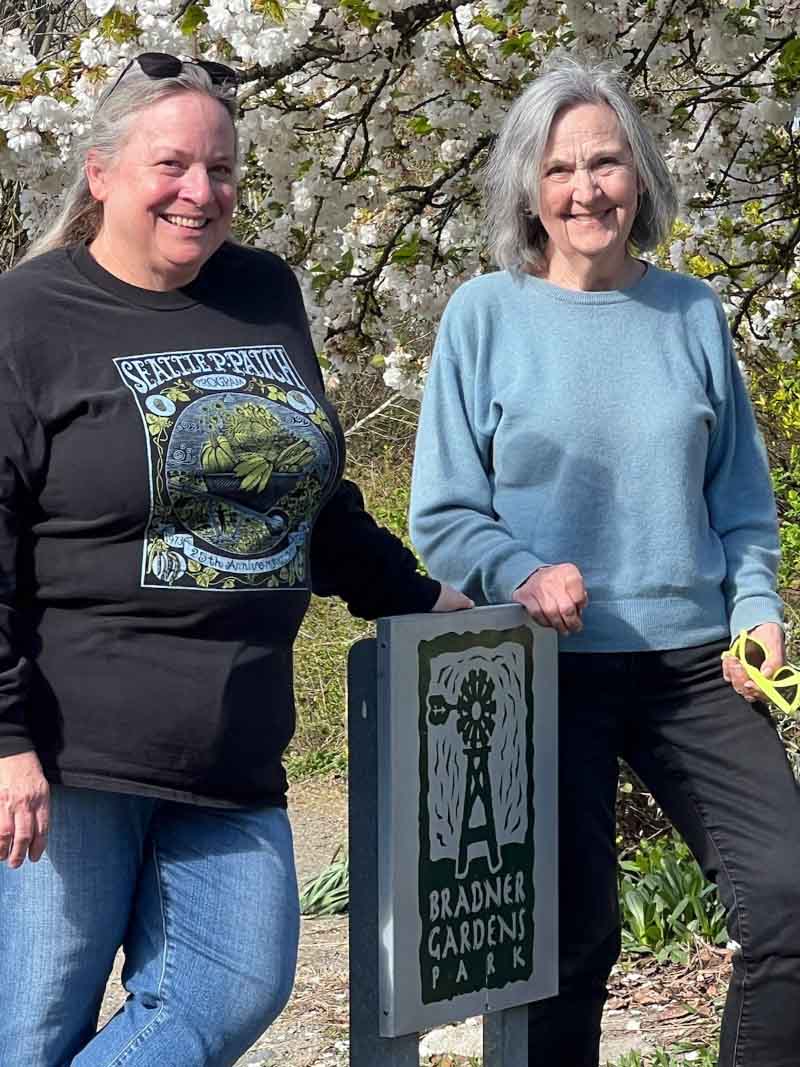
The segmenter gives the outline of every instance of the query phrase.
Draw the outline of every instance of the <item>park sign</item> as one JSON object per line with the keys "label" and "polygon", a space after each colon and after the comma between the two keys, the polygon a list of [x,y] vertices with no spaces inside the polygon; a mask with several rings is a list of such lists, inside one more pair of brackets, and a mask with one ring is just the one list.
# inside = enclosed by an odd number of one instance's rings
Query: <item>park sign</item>
{"label": "park sign", "polygon": [[557,754],[557,638],[553,630],[536,626],[520,606],[501,606],[454,613],[390,617],[379,620],[377,633],[378,895],[380,1034],[391,1037],[552,996],[557,991],[556,818]]}

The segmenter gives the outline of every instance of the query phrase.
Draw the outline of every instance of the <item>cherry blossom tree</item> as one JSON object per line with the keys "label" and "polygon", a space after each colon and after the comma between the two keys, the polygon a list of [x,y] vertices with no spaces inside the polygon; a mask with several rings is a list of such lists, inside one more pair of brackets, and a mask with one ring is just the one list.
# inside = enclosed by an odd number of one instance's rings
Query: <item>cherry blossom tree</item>
{"label": "cherry blossom tree", "polygon": [[72,160],[73,144],[102,89],[138,51],[159,50],[225,60],[241,69],[241,133],[245,159],[237,227],[242,238],[287,256],[304,284],[316,336],[332,377],[377,362],[389,387],[409,395],[419,390],[435,325],[450,293],[463,279],[486,269],[479,177],[488,147],[510,101],[536,72],[546,54],[557,47],[618,63],[663,147],[680,189],[683,211],[669,244],[657,254],[662,263],[706,277],[721,294],[745,364],[757,372],[793,358],[800,335],[800,130],[795,120],[800,90],[800,0],[285,0],[24,0],[0,5],[0,252],[6,265],[56,202]]}

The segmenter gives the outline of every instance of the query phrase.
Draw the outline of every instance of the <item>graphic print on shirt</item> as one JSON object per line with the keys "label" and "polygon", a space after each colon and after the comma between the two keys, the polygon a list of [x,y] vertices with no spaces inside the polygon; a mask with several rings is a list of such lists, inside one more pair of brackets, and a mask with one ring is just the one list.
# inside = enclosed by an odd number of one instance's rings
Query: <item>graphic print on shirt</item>
{"label": "graphic print on shirt", "polygon": [[338,467],[337,444],[331,421],[292,364],[283,346],[258,347],[150,354],[114,359],[117,370],[135,397],[145,427],[150,472],[151,510],[143,548],[142,581],[143,587],[227,590],[307,588],[306,559],[311,522]]}

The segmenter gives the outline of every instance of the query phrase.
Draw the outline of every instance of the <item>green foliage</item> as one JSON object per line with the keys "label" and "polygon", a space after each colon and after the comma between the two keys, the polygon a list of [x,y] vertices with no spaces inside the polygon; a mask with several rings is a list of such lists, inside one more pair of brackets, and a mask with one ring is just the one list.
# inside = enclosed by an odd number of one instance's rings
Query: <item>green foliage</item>
{"label": "green foliage", "polygon": [[[297,729],[286,759],[287,772],[294,781],[317,773],[343,773],[346,768],[346,663],[348,650],[353,641],[373,633],[372,625],[350,616],[344,604],[336,598],[315,598],[301,628],[295,648],[295,691],[297,707]],[[376,456],[372,462],[355,463],[348,473],[361,487],[371,513],[378,523],[388,527],[408,544],[407,513],[411,471],[407,462],[399,462],[396,455],[388,453]]]}
{"label": "green foliage", "polygon": [[691,946],[697,938],[715,944],[724,944],[727,939],[724,910],[718,899],[715,887],[707,882],[686,845],[675,835],[641,842],[632,857],[621,861],[619,887],[623,927],[623,950],[632,953],[653,953],[659,960],[686,961]]}
{"label": "green foliage", "polygon": [[369,624],[351,617],[343,603],[335,598],[315,598],[301,628],[295,647],[295,693],[297,709],[297,729],[288,751],[287,768],[293,778],[305,777],[315,770],[326,771],[336,764],[337,759],[346,763],[346,665],[348,649],[353,641],[372,632]]}
{"label": "green foliage", "polygon": [[795,92],[800,82],[800,41],[795,37],[786,42],[781,51],[779,60],[775,71],[776,79],[780,86],[781,94],[788,96]]}
{"label": "green foliage", "polygon": [[380,14],[376,11],[364,0],[341,0],[341,6],[343,10],[350,13],[356,17],[358,21],[365,29],[370,30],[374,29],[380,22],[381,18]]}
{"label": "green foliage", "polygon": [[180,22],[180,29],[183,34],[188,37],[195,35],[198,30],[202,25],[206,24],[208,20],[204,4],[200,2],[196,2],[189,5],[184,12]]}
{"label": "green foliage", "polygon": [[779,576],[779,586],[788,604],[800,604],[800,360],[795,360],[751,372],[751,394],[768,450],[780,521],[782,555]]}
{"label": "green foliage", "polygon": [[319,264],[313,265],[311,269],[312,281],[312,287],[316,293],[323,293],[332,282],[348,277],[354,265],[354,254],[349,249],[332,269],[326,270]]}
{"label": "green foliage", "polygon": [[412,133],[418,136],[427,136],[433,131],[433,127],[426,115],[418,115],[409,120],[409,127]]}
{"label": "green foliage", "polygon": [[346,777],[348,768],[347,752],[334,748],[328,749],[324,749],[296,752],[290,751],[283,760],[290,780],[296,783],[313,777],[331,777],[342,778]]}
{"label": "green foliage", "polygon": [[391,255],[391,263],[414,263],[418,260],[422,243],[419,232],[414,232],[410,239],[395,248]]}
{"label": "green foliage", "polygon": [[280,25],[284,24],[286,19],[285,12],[279,0],[251,0],[252,10],[261,13],[273,22]]}
{"label": "green foliage", "polygon": [[779,584],[785,591],[786,597],[796,600],[800,578],[800,448],[793,446],[789,468],[780,468],[773,470],[773,481],[781,512],[781,562],[779,572]]}
{"label": "green foliage", "polygon": [[100,21],[100,31],[102,35],[115,43],[119,44],[136,39],[138,35],[138,25],[135,17],[116,8],[112,8]]}
{"label": "green foliage", "polygon": [[692,1043],[682,1043],[668,1049],[658,1048],[645,1054],[635,1051],[625,1053],[612,1063],[608,1063],[608,1067],[686,1067],[690,1064],[694,1067],[717,1067],[718,1049]]}
{"label": "green foliage", "polygon": [[[721,945],[727,941],[724,911],[717,897],[715,887],[707,883],[685,844],[674,835],[642,843],[632,858],[620,860],[619,879],[623,950],[630,953],[654,955],[658,959],[686,964],[691,946],[699,939]],[[347,910],[349,894],[349,868],[346,860],[338,849],[331,863],[320,875],[305,886],[301,900],[303,914],[337,915]],[[646,1062],[654,1067],[668,1067],[673,1061],[655,1058]],[[622,1059],[616,1067],[643,1062]]]}
{"label": "green foliage", "polygon": [[320,874],[306,883],[300,894],[300,913],[307,917],[316,916],[329,916],[345,913],[348,907],[349,893],[349,859],[339,847],[335,853],[331,862]]}

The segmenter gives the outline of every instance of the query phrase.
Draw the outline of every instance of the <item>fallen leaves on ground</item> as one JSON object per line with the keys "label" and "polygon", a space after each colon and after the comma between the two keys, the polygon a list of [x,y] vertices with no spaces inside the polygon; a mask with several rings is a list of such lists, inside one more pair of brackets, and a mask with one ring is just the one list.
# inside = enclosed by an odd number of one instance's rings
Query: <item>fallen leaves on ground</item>
{"label": "fallen leaves on ground", "polygon": [[473,1067],[477,1061],[473,1058],[466,1057],[455,1055],[445,1054],[443,1055],[435,1055],[420,1062],[422,1067]]}
{"label": "fallen leaves on ground", "polygon": [[662,1029],[692,1031],[692,1037],[699,1030],[706,1034],[715,1030],[727,987],[730,968],[730,950],[699,943],[686,964],[660,963],[654,959],[629,957],[614,969],[609,984],[606,1023],[617,1017],[621,1029],[639,1029],[656,1030]]}

